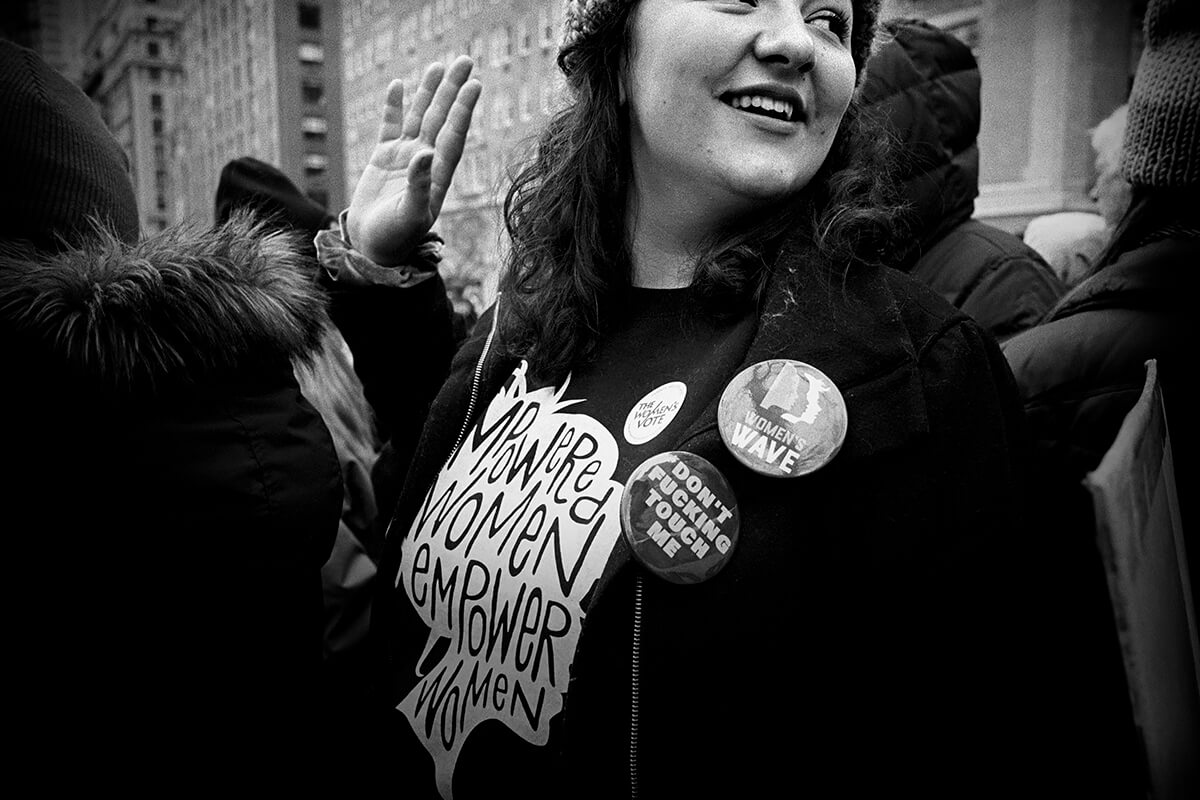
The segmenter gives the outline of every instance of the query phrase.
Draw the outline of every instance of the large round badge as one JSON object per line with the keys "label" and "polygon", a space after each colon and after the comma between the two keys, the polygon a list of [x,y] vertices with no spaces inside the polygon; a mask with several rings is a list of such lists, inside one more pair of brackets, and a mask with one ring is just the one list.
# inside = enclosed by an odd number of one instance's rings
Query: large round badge
{"label": "large round badge", "polygon": [[634,470],[626,484],[621,501],[622,530],[636,558],[658,576],[677,584],[699,583],[716,575],[727,563],[737,543],[739,520],[736,498],[722,474],[704,458],[688,452],[672,451],[658,454],[644,461]]}
{"label": "large round badge", "polygon": [[718,409],[719,431],[727,447],[738,460],[760,474],[778,477],[798,477],[815,471],[833,459],[844,442],[848,423],[846,405],[838,388],[823,372],[803,362],[786,359],[772,359],[755,364],[735,376],[723,392]]}

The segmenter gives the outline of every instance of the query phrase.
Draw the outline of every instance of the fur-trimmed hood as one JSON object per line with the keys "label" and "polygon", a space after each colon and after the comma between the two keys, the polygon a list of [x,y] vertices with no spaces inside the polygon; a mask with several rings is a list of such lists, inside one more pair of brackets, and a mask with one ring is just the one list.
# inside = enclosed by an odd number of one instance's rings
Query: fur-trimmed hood
{"label": "fur-trimmed hood", "polygon": [[58,253],[42,253],[23,245],[0,246],[0,326],[17,347],[31,347],[55,366],[119,394],[152,392],[168,386],[195,385],[216,373],[249,368],[281,357],[306,362],[317,352],[328,319],[324,295],[312,278],[315,262],[303,254],[305,244],[292,234],[269,231],[247,214],[238,214],[218,228],[183,223],[131,246],[99,227],[85,245]]}

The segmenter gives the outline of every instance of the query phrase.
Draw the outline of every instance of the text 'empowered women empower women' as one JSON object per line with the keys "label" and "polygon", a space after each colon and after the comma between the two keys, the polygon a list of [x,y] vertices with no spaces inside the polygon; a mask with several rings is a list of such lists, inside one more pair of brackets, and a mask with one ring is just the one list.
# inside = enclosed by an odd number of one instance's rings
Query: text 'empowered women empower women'
{"label": "text 'empowered women empower women'", "polygon": [[[617,443],[601,424],[585,414],[565,413],[566,408],[580,401],[562,401],[562,391],[549,387],[528,392],[524,363],[495,398],[438,477],[406,538],[398,580],[430,630],[418,683],[398,706],[436,761],[438,788],[448,797],[454,766],[466,736],[483,720],[498,719],[530,743],[545,745],[549,720],[561,709],[584,615],[581,602],[599,576],[620,533],[619,508],[622,485],[611,479],[618,460]],[[432,667],[425,667],[436,646],[446,650]]]}

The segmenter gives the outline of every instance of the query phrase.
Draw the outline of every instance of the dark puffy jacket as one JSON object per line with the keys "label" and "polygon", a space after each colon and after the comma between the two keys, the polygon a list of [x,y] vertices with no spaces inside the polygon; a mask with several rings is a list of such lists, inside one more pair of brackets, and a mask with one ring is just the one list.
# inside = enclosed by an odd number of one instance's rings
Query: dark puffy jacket
{"label": "dark puffy jacket", "polygon": [[266,234],[239,218],[217,231],[178,227],[132,247],[105,236],[56,255],[9,250],[0,259],[0,347],[7,379],[2,404],[6,459],[17,474],[4,484],[9,681],[18,695],[9,706],[10,720],[22,736],[22,767],[50,757],[58,768],[38,775],[51,783],[85,781],[89,786],[149,784],[168,792],[162,782],[303,778],[316,742],[316,683],[321,662],[322,618],[321,567],[330,553],[342,502],[340,473],[328,429],[297,387],[292,364],[311,358],[328,323],[323,298],[286,236]]}
{"label": "dark puffy jacket", "polygon": [[[1144,386],[1146,359],[1157,358],[1178,476],[1196,456],[1193,417],[1197,397],[1188,374],[1194,367],[1198,335],[1194,305],[1200,283],[1200,233],[1187,236],[1157,237],[1127,251],[1064,297],[1043,324],[1008,341],[1003,348],[1020,386],[1034,441],[1031,517],[1039,544],[1038,559],[1045,569],[1052,592],[1045,606],[1061,616],[1051,619],[1065,667],[1063,674],[1049,674],[1062,715],[1045,719],[1061,741],[1074,743],[1063,751],[1064,765],[1081,776],[1074,788],[1079,796],[1145,797],[1141,745],[1136,741],[1117,635],[1096,536],[1091,500],[1081,479],[1099,463]],[[1193,588],[1197,573],[1197,547],[1189,540]],[[1178,487],[1184,520],[1189,510],[1186,486]]]}
{"label": "dark puffy jacket", "polygon": [[885,23],[886,34],[893,37],[870,58],[861,91],[864,104],[886,117],[897,136],[902,154],[896,167],[910,211],[906,221],[911,232],[911,244],[899,265],[971,316],[1000,341],[1036,324],[1066,290],[1039,254],[1012,234],[972,218],[979,185],[980,72],[970,49],[957,38],[921,20],[902,20]]}
{"label": "dark puffy jacket", "polygon": [[[403,541],[458,437],[485,417],[490,402],[516,365],[490,337],[496,307],[484,315],[458,354],[426,420],[384,550],[371,633],[381,651],[383,732],[378,739],[381,788],[423,798],[434,796],[435,765],[416,738],[437,730],[446,748],[466,740],[454,779],[455,796],[630,797],[630,747],[640,753],[636,770],[644,796],[768,796],[787,775],[814,791],[865,795],[919,784],[924,796],[1003,796],[1007,781],[1025,785],[1038,732],[1019,709],[1030,701],[1021,594],[1008,591],[1026,570],[1016,490],[1024,444],[1020,405],[1006,365],[992,338],[922,285],[890,269],[855,268],[833,293],[825,264],[801,243],[781,258],[743,366],[779,356],[828,365],[850,408],[851,427],[837,460],[813,476],[790,482],[756,475],[735,461],[716,431],[716,397],[696,421],[663,446],[703,455],[727,477],[739,501],[743,542],[729,566],[713,581],[683,588],[646,578],[640,661],[633,648],[637,567],[624,568],[591,606],[571,671],[567,710],[553,714],[554,695],[529,700],[535,732],[549,731],[549,745],[534,748],[503,725],[484,721],[470,736],[457,726],[484,702],[527,702],[506,672],[485,689],[470,665],[424,695],[430,711],[412,726],[395,708],[420,675],[450,674],[454,646],[418,619],[398,580]],[[423,284],[398,293],[379,289],[376,312],[347,333],[363,375],[384,376],[397,367],[394,344],[412,336],[403,300],[435,299]],[[631,673],[641,686],[637,730],[631,730]],[[440,592],[470,582],[456,575],[439,575]],[[507,588],[499,613],[504,617],[514,590]]]}

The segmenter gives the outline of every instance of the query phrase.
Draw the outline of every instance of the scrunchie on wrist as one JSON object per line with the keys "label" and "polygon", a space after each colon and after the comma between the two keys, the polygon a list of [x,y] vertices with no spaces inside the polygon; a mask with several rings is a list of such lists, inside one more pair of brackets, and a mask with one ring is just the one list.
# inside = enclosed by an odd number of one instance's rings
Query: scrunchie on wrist
{"label": "scrunchie on wrist", "polygon": [[347,209],[339,213],[336,230],[328,229],[318,232],[314,239],[318,260],[331,281],[339,284],[357,287],[382,285],[398,288],[407,288],[421,283],[435,275],[442,256],[443,239],[431,231],[425,234],[410,256],[407,263],[390,267],[381,266],[354,249],[345,232]]}

